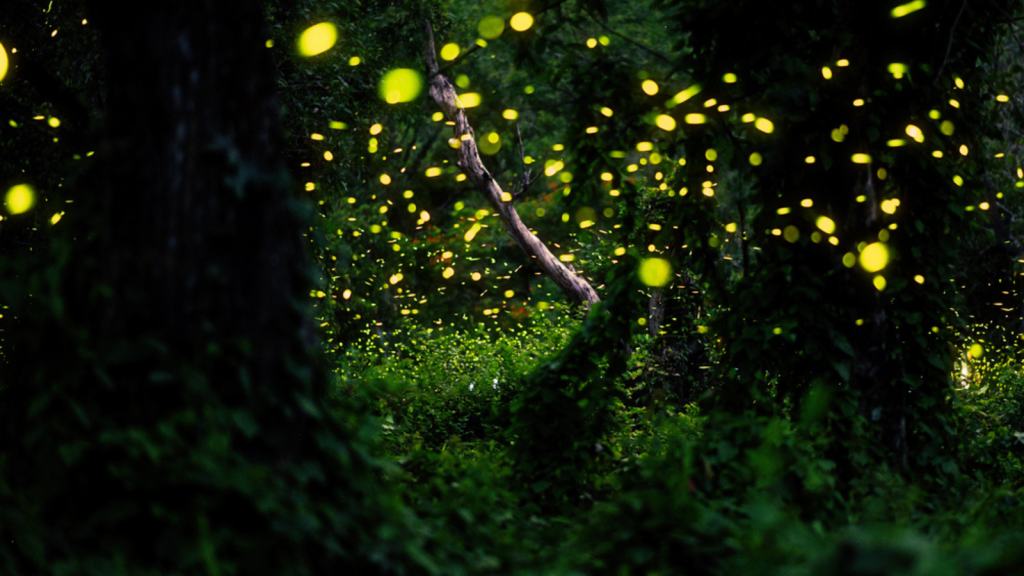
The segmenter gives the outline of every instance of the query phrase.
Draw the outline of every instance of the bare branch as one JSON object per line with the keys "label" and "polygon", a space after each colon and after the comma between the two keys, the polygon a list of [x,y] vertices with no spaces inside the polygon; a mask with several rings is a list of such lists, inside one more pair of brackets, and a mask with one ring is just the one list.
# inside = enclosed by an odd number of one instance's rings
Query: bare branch
{"label": "bare branch", "polygon": [[629,37],[618,32],[599,20],[589,11],[587,11],[587,15],[597,24],[610,33],[623,39],[644,51],[670,64],[674,63],[671,59],[657,51],[642,44]]}
{"label": "bare branch", "polygon": [[516,188],[513,194],[513,201],[516,201],[526,193],[527,191],[540,176],[539,173],[531,179],[531,170],[527,169],[527,165],[525,159],[525,154],[519,125],[517,122],[516,127],[516,131],[523,171],[520,181],[516,183]]}
{"label": "bare branch", "polygon": [[588,306],[600,300],[596,292],[588,282],[556,257],[541,240],[526,227],[515,210],[511,193],[504,192],[482,162],[468,118],[453,85],[438,69],[432,27],[428,21],[424,21],[425,51],[429,94],[452,123],[457,146],[458,164],[469,180],[494,209],[508,233],[536,263],[546,276],[552,279],[574,303]]}

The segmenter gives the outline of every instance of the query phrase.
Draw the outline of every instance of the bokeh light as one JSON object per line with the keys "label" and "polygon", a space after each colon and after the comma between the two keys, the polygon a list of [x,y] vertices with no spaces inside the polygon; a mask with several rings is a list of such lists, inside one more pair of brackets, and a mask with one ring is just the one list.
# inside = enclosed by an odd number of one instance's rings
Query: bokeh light
{"label": "bokeh light", "polygon": [[529,29],[533,25],[534,19],[529,13],[521,12],[512,16],[510,20],[510,25],[512,29],[521,32]]}
{"label": "bokeh light", "polygon": [[380,81],[379,90],[380,97],[390,104],[409,102],[418,97],[422,89],[422,78],[417,70],[401,68],[387,72]]}
{"label": "bokeh light", "polygon": [[885,244],[881,242],[876,242],[866,246],[861,253],[859,260],[862,267],[869,272],[877,272],[885,268],[889,261],[889,251]]}
{"label": "bokeh light", "polygon": [[493,15],[489,15],[480,20],[478,27],[478,32],[483,39],[491,40],[500,37],[504,30],[505,24],[503,18]]}
{"label": "bokeh light", "polygon": [[303,56],[309,57],[325,52],[333,47],[337,40],[337,29],[335,25],[329,22],[324,22],[315,25],[305,30],[300,36],[298,44],[299,53]]}
{"label": "bokeh light", "polygon": [[926,6],[926,2],[923,0],[915,0],[911,2],[897,6],[891,11],[891,16],[894,18],[899,18],[919,10]]}
{"label": "bokeh light", "polygon": [[453,60],[458,57],[461,52],[459,45],[454,43],[449,43],[442,47],[440,54],[441,58],[445,60],[449,61]]}
{"label": "bokeh light", "polygon": [[4,79],[8,69],[8,58],[6,50],[2,44],[0,44],[0,82]]}
{"label": "bokeh light", "polygon": [[667,260],[660,258],[647,258],[640,264],[638,272],[641,281],[648,286],[657,287],[663,286],[671,280],[672,274],[672,266]]}
{"label": "bokeh light", "polygon": [[10,214],[21,214],[31,209],[35,202],[35,192],[29,185],[25,184],[16,185],[9,189],[5,197],[5,204]]}

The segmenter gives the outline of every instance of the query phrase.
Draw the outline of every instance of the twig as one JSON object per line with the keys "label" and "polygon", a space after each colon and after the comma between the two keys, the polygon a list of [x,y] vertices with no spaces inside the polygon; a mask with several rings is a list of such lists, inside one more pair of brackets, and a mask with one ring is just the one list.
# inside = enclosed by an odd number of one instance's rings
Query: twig
{"label": "twig", "polygon": [[593,16],[593,15],[590,11],[586,11],[587,15],[597,24],[610,33],[623,39],[644,51],[649,53],[661,59],[670,64],[673,63],[671,59],[664,55],[614,30]]}
{"label": "twig", "polygon": [[444,74],[446,73],[467,58],[476,51],[482,48],[478,45],[474,45],[471,49],[464,53],[463,53],[436,73],[429,76],[427,80],[429,81],[435,74]]}
{"label": "twig", "polygon": [[512,195],[513,202],[517,200],[526,193],[526,192],[540,176],[539,174],[530,179],[531,171],[526,168],[525,154],[519,125],[517,122],[516,130],[520,154],[523,167],[523,172],[521,180],[518,184],[518,189]]}
{"label": "twig", "polygon": [[955,30],[965,9],[967,4],[967,0],[963,0],[960,10],[951,27],[950,32],[949,39],[945,56],[932,85],[936,87],[944,69],[948,61],[952,46]]}

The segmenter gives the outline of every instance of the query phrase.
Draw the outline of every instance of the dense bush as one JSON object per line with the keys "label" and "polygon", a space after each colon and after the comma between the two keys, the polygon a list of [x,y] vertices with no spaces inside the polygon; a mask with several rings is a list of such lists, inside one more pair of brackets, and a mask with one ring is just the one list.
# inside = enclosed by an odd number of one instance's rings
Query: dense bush
{"label": "dense bush", "polygon": [[440,449],[450,441],[468,442],[503,439],[508,427],[508,407],[523,379],[532,369],[564,346],[578,322],[579,315],[560,305],[547,310],[533,310],[530,321],[517,330],[479,327],[442,330],[413,327],[401,340],[386,349],[371,341],[339,358],[336,378],[339,393],[346,395],[375,395],[368,408],[382,420],[385,443],[398,451],[421,444],[430,449]]}
{"label": "dense bush", "polygon": [[971,385],[957,389],[953,392],[954,400],[959,408],[960,417],[957,423],[956,438],[962,454],[960,464],[968,474],[990,487],[1007,486],[1016,487],[1024,474],[1024,374],[1016,361],[997,362],[984,372],[984,377]]}

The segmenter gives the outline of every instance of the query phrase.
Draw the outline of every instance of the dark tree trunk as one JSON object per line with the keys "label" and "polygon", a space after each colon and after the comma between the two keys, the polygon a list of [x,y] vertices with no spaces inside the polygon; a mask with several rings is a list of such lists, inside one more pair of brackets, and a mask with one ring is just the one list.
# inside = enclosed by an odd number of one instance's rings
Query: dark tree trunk
{"label": "dark tree trunk", "polygon": [[[373,482],[370,461],[340,419],[325,409],[326,373],[316,366],[306,309],[309,286],[301,233],[305,225],[288,193],[289,181],[281,159],[283,141],[260,3],[193,0],[142,2],[130,8],[95,0],[88,19],[101,28],[108,73],[106,125],[94,170],[75,186],[76,201],[54,251],[61,260],[44,274],[31,311],[38,328],[21,338],[28,348],[49,351],[49,360],[23,359],[10,368],[19,377],[0,390],[0,564],[13,573],[90,570],[96,573],[332,573],[344,566],[358,573],[376,573],[382,560],[369,561],[362,553],[366,541],[388,517],[380,507],[388,496]],[[403,552],[388,550],[379,556],[393,562]]]}
{"label": "dark tree trunk", "polygon": [[124,21],[122,9],[106,2],[93,2],[94,19],[103,31],[109,68],[108,129],[100,160],[104,162],[103,183],[102,244],[107,256],[102,278],[120,296],[134,299],[109,308],[101,322],[103,335],[158,329],[183,353],[203,339],[251,339],[260,365],[254,372],[262,385],[277,381],[279,368],[271,365],[299,329],[303,318],[295,312],[295,298],[300,296],[302,251],[298,223],[289,204],[286,173],[281,160],[282,141],[270,63],[258,4],[194,0],[171,2],[144,3],[131,11],[131,22]]}

